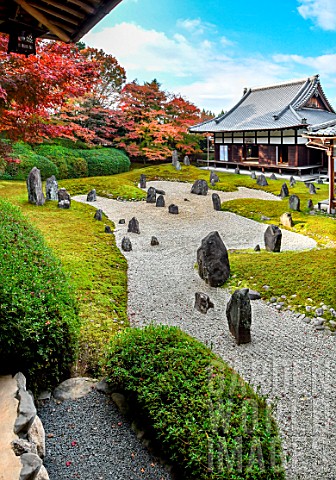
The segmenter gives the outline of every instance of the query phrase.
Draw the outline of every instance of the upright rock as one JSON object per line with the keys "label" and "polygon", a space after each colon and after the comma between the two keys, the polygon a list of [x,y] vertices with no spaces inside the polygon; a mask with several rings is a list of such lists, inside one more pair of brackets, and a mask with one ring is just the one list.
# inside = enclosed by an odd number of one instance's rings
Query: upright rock
{"label": "upright rock", "polygon": [[140,182],[139,184],[140,188],[145,189],[146,187],[146,175],[142,174],[140,176]]}
{"label": "upright rock", "polygon": [[208,192],[208,186],[206,181],[204,180],[196,180],[193,185],[191,189],[191,193],[198,195],[201,195],[206,196]]}
{"label": "upright rock", "polygon": [[95,219],[99,221],[102,221],[103,215],[103,211],[101,209],[97,209],[95,213],[94,218]]}
{"label": "upright rock", "polygon": [[213,303],[210,299],[208,295],[201,292],[196,292],[195,295],[195,301],[194,308],[198,310],[200,312],[204,314],[208,313],[207,312],[210,308],[214,308],[214,304]]}
{"label": "upright rock", "polygon": [[148,203],[156,203],[156,189],[152,187],[150,187],[147,192],[147,196],[146,201]]}
{"label": "upright rock", "polygon": [[129,221],[128,228],[127,232],[133,233],[140,234],[139,223],[135,216]]}
{"label": "upright rock", "polygon": [[268,183],[265,176],[262,174],[257,177],[257,184],[260,186],[268,186]]}
{"label": "upright rock", "polygon": [[289,208],[292,210],[296,211],[300,211],[300,200],[298,196],[296,195],[291,195],[289,198]]}
{"label": "upright rock", "polygon": [[234,174],[235,173],[236,174],[240,174],[240,170],[238,166],[237,168],[236,166]]}
{"label": "upright rock", "polygon": [[282,233],[280,229],[280,228],[275,225],[269,225],[264,234],[264,238],[265,246],[266,250],[270,252],[280,252],[281,247]]}
{"label": "upright rock", "polygon": [[174,204],[170,204],[168,208],[168,212],[171,214],[177,214],[179,213],[178,206]]}
{"label": "upright rock", "polygon": [[159,195],[156,200],[156,207],[165,207],[165,200],[163,195]]}
{"label": "upright rock", "polygon": [[212,199],[213,205],[214,210],[219,211],[221,210],[221,201],[219,195],[217,193],[213,193],[212,195]]}
{"label": "upright rock", "polygon": [[178,154],[176,150],[174,150],[172,154],[172,163],[175,168],[176,166],[177,161],[178,163]]}
{"label": "upright rock", "polygon": [[270,179],[273,180],[277,180],[277,178],[275,174],[273,172],[270,176]]}
{"label": "upright rock", "polygon": [[284,198],[289,196],[289,191],[286,183],[284,183],[281,188],[280,194],[281,198]]}
{"label": "upright rock", "polygon": [[151,239],[151,246],[158,246],[159,244],[159,242],[156,236],[152,236]]}
{"label": "upright rock", "polygon": [[316,194],[316,189],[313,183],[310,183],[309,186],[309,193],[312,194]]}
{"label": "upright rock", "polygon": [[42,189],[42,181],[40,171],[37,167],[33,167],[28,176],[26,181],[28,194],[28,199],[29,203],[36,204],[34,205],[41,206],[45,204],[45,198]]}
{"label": "upright rock", "polygon": [[296,183],[296,181],[294,177],[292,176],[290,176],[290,181],[289,179],[291,186],[294,186]]}
{"label": "upright rock", "polygon": [[71,199],[70,195],[65,188],[62,188],[58,190],[58,207],[61,208],[65,209],[69,209],[71,205]]}
{"label": "upright rock", "polygon": [[54,175],[50,176],[52,177],[47,178],[46,183],[46,200],[57,200],[58,198],[57,194],[58,190],[58,184]]}
{"label": "upright rock", "polygon": [[309,199],[307,203],[307,207],[309,210],[313,210],[314,209],[314,205],[312,199]]}
{"label": "upright rock", "polygon": [[324,183],[322,178],[318,178],[317,183],[318,184],[323,184]]}
{"label": "upright rock", "polygon": [[178,172],[179,171],[181,170],[181,165],[179,161],[176,161],[175,168]]}
{"label": "upright rock", "polygon": [[257,178],[256,173],[253,171],[251,174],[250,178],[254,180],[258,179]]}
{"label": "upright rock", "polygon": [[130,239],[128,238],[130,237],[123,237],[121,245],[122,250],[127,252],[132,251],[132,244]]}
{"label": "upright rock", "polygon": [[251,304],[249,296],[249,289],[242,289],[240,290],[236,290],[229,301],[226,310],[226,314],[230,332],[234,337],[238,345],[252,342],[251,341],[251,327],[252,317]]}
{"label": "upright rock", "polygon": [[97,190],[93,189],[92,190],[91,189],[87,195],[87,202],[92,202],[97,200],[96,195],[96,191]]}
{"label": "upright rock", "polygon": [[219,178],[217,174],[213,171],[211,171],[210,174],[210,182],[211,184],[215,184],[215,183],[219,182]]}
{"label": "upright rock", "polygon": [[190,160],[188,156],[186,155],[183,160],[184,165],[189,166],[190,166]]}
{"label": "upright rock", "polygon": [[112,234],[113,233],[110,226],[109,225],[105,225],[105,233],[110,234]]}
{"label": "upright rock", "polygon": [[201,278],[212,287],[218,287],[224,284],[228,280],[230,273],[230,267],[227,250],[218,232],[214,231],[207,235],[202,241],[201,245],[197,251],[198,272]]}
{"label": "upright rock", "polygon": [[292,228],[294,224],[293,225],[293,221],[291,213],[287,212],[284,212],[280,217],[280,223],[284,226],[290,228]]}

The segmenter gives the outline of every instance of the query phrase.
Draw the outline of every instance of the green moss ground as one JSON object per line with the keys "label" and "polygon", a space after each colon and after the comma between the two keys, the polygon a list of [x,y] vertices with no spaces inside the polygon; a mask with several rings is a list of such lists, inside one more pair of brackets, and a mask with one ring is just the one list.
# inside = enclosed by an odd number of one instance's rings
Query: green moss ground
{"label": "green moss ground", "polygon": [[1,181],[0,186],[0,196],[19,206],[25,214],[42,233],[48,244],[59,258],[75,289],[82,323],[79,361],[77,367],[80,372],[92,372],[97,370],[97,365],[102,358],[107,344],[113,334],[128,324],[126,309],[127,305],[127,262],[115,245],[114,236],[104,233],[104,223],[110,225],[113,229],[113,224],[105,218],[102,223],[93,219],[95,210],[93,207],[73,202],[70,210],[57,209],[57,202],[47,202],[44,207],[37,207],[28,203],[25,184],[21,182]]}

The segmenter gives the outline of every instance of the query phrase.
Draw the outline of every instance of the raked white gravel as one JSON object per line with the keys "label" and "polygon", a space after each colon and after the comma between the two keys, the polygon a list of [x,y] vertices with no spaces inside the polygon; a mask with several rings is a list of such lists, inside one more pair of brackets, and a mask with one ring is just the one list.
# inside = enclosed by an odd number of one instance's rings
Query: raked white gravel
{"label": "raked white gravel", "polygon": [[[206,197],[190,194],[191,184],[172,182],[151,182],[147,184],[165,190],[166,208],[159,208],[145,202],[125,202],[100,198],[91,205],[101,209],[116,225],[115,234],[118,247],[124,235],[131,237],[133,251],[125,253],[128,263],[128,313],[132,326],[142,326],[152,322],[178,326],[209,346],[252,384],[275,403],[275,413],[281,432],[286,462],[287,478],[291,480],[332,480],[336,479],[336,425],[335,402],[336,368],[336,337],[329,336],[300,321],[295,314],[289,311],[278,311],[260,300],[252,302],[252,343],[245,345],[237,346],[229,332],[225,312],[227,302],[230,296],[226,289],[208,287],[199,276],[195,267],[197,249],[205,235],[217,229],[228,249],[254,248],[257,243],[264,249],[263,237],[266,225],[226,212],[219,212],[212,209],[211,190]],[[301,250],[314,248],[316,244],[312,239],[283,229],[282,250]],[[237,198],[257,198],[279,200],[276,196],[264,192],[242,188],[235,192],[228,193],[218,192],[222,201]],[[194,296],[196,291],[207,293],[216,306],[204,316],[194,309]],[[127,233],[128,221],[134,216],[140,221],[140,235]],[[179,206],[179,215],[168,214],[168,206],[172,202]],[[161,245],[154,247],[150,246],[151,235],[156,235]],[[86,203],[86,196],[77,196],[72,199]],[[125,226],[117,223],[122,217],[126,220]]]}

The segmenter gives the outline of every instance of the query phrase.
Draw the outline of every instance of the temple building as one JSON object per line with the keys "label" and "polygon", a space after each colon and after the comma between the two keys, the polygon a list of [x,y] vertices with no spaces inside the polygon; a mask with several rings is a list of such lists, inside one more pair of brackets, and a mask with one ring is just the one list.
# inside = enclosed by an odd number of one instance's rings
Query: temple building
{"label": "temple building", "polygon": [[325,151],[314,148],[307,148],[308,138],[301,136],[309,128],[322,128],[332,122],[336,121],[336,114],[323,91],[318,75],[303,80],[289,82],[277,85],[244,90],[243,96],[235,106],[224,114],[218,117],[189,128],[191,133],[205,133],[213,135],[214,141],[215,159],[212,163],[220,165],[246,167],[250,169],[257,168],[264,170],[274,170],[301,174],[317,172],[328,169],[328,159]]}

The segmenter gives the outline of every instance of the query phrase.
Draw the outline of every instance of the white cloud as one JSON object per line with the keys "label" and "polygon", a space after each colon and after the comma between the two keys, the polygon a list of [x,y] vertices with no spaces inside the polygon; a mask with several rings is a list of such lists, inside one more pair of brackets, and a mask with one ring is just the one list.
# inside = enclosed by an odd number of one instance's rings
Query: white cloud
{"label": "white cloud", "polygon": [[298,8],[300,15],[305,19],[310,19],[318,26],[325,30],[336,30],[336,4],[335,0],[298,0],[300,5]]}
{"label": "white cloud", "polygon": [[212,23],[202,21],[200,18],[192,19],[187,18],[189,19],[178,19],[176,24],[177,28],[183,29],[185,30],[190,34],[202,34],[206,31],[213,31],[216,29],[215,25],[211,24]]}
{"label": "white cloud", "polygon": [[212,36],[210,41],[203,37],[190,39],[179,32],[170,37],[166,33],[153,30],[147,30],[137,25],[125,22],[110,28],[106,28],[100,32],[87,34],[84,41],[89,45],[103,50],[114,55],[126,70],[129,82],[135,78],[142,82],[157,78],[166,90],[181,94],[201,108],[209,109],[217,113],[234,105],[242,95],[244,87],[251,87],[267,85],[320,73],[332,87],[336,64],[336,55],[326,55],[314,58],[295,55],[277,55],[270,59],[262,56],[236,56],[228,39],[215,41],[216,36]]}

